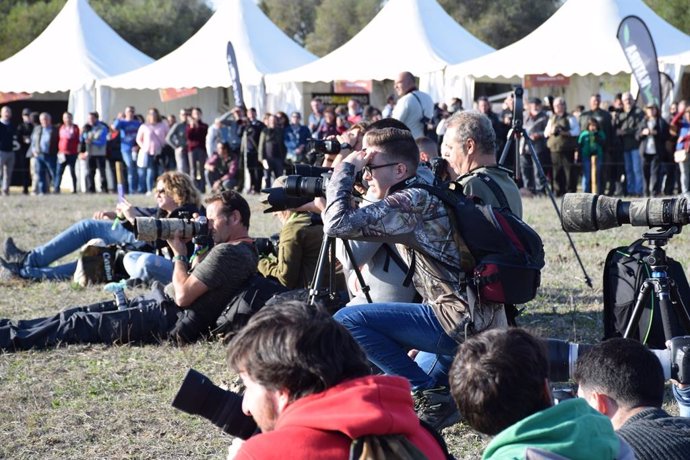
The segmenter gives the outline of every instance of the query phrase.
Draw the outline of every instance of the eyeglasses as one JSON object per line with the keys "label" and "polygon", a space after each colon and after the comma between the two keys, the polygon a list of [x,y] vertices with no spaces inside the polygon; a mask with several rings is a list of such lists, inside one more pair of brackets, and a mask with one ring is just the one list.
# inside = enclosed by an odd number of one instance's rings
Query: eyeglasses
{"label": "eyeglasses", "polygon": [[373,175],[372,172],[374,170],[385,167],[400,164],[397,162],[392,162],[394,163],[390,163],[379,165],[372,165],[368,164],[366,165],[362,168],[363,174]]}

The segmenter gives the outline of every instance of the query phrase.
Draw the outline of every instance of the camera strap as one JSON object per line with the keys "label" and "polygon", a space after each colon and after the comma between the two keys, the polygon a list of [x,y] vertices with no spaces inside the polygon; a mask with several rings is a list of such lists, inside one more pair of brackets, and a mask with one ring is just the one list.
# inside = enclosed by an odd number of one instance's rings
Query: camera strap
{"label": "camera strap", "polygon": [[421,101],[417,95],[415,90],[410,93],[417,101],[420,106],[422,116],[420,120],[423,124],[425,124],[429,121],[431,117],[427,117],[425,113],[424,112],[424,107],[421,102]]}

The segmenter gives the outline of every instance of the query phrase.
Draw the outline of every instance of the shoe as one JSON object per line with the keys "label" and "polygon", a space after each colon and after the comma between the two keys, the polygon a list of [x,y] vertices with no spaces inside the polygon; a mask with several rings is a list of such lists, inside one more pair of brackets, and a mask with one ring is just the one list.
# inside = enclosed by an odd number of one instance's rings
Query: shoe
{"label": "shoe", "polygon": [[8,281],[16,279],[20,279],[21,277],[19,273],[19,264],[10,263],[0,257],[0,281]]}
{"label": "shoe", "polygon": [[415,411],[420,419],[428,424],[438,432],[460,421],[461,417],[459,412],[448,388],[444,386],[434,388],[421,390],[417,390],[412,393]]}
{"label": "shoe", "polygon": [[8,237],[4,243],[3,250],[4,254],[3,257],[6,262],[15,263],[21,266],[30,252],[19,249],[15,244],[12,237]]}

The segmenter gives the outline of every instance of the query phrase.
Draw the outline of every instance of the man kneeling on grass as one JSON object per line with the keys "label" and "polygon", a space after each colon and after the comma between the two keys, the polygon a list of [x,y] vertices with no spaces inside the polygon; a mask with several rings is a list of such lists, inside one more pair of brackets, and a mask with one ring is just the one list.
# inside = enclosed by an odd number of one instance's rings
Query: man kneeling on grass
{"label": "man kneeling on grass", "polygon": [[240,292],[257,270],[258,257],[248,232],[250,217],[249,206],[242,196],[232,191],[226,191],[206,199],[208,225],[214,244],[211,250],[197,257],[190,263],[186,242],[177,237],[167,242],[174,252],[174,265],[172,281],[164,290],[154,288],[149,294],[132,299],[125,308],[118,310],[115,302],[109,301],[87,306],[70,308],[52,317],[20,321],[0,320],[0,350],[18,350],[53,347],[63,343],[108,343],[151,342],[168,337],[181,343],[193,342],[209,331],[228,302]]}

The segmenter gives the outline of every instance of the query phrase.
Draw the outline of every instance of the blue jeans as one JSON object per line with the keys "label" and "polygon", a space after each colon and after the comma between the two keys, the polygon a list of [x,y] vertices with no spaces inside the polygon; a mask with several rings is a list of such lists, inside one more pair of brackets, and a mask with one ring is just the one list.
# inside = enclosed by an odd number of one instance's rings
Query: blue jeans
{"label": "blue jeans", "polygon": [[125,229],[121,224],[117,224],[113,230],[113,221],[86,219],[74,224],[56,236],[47,243],[30,251],[20,271],[21,277],[39,280],[45,279],[54,280],[64,280],[72,277],[76,267],[76,262],[50,267],[51,263],[79,249],[91,239],[100,238],[104,240],[106,244],[127,243],[132,243],[136,241],[133,233]]}
{"label": "blue jeans", "polygon": [[679,406],[679,415],[683,417],[690,417],[690,386],[684,388],[680,388],[674,384],[672,385],[673,391],[674,396]]}
{"label": "blue jeans", "polygon": [[[138,168],[138,189],[139,193],[153,192],[155,186],[155,182],[158,176],[158,163],[155,157],[149,156],[146,168]],[[139,155],[146,154],[139,151]]]}
{"label": "blue jeans", "polygon": [[130,278],[137,278],[148,282],[156,280],[164,284],[168,284],[172,281],[173,267],[173,261],[151,253],[133,251],[127,253],[124,257],[123,264]]}
{"label": "blue jeans", "polygon": [[136,193],[138,190],[138,175],[137,166],[135,161],[133,161],[131,147],[127,150],[123,145],[121,148],[122,159],[127,168],[127,173],[128,193]]}
{"label": "blue jeans", "polygon": [[[582,184],[583,192],[588,193],[592,193],[592,173],[591,156],[586,156],[582,158]],[[603,171],[603,162],[601,157],[596,156],[596,176],[595,180],[596,188],[598,194],[604,194]]]}
{"label": "blue jeans", "polygon": [[35,172],[37,176],[37,192],[39,193],[46,194],[50,192],[50,185],[56,170],[57,160],[57,154],[46,154],[44,155],[40,155],[35,158]]}
{"label": "blue jeans", "polygon": [[641,196],[643,192],[643,178],[640,153],[639,154],[639,149],[633,149],[624,152],[625,177],[626,179],[626,190],[629,195],[637,195]]}
{"label": "blue jeans", "polygon": [[[423,304],[397,303],[380,303],[376,304],[365,304],[346,307],[338,311],[333,317],[345,326],[365,351],[369,360],[387,374],[405,377],[410,381],[413,390],[432,388],[444,382],[437,382],[434,376],[446,373],[450,363],[447,358],[434,359],[435,355],[453,356],[457,349],[458,344],[444,331],[430,306]],[[425,353],[418,359],[427,370],[433,371],[431,376],[416,362],[407,355],[408,349],[416,349]]]}

